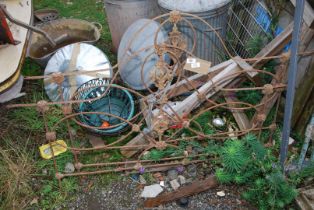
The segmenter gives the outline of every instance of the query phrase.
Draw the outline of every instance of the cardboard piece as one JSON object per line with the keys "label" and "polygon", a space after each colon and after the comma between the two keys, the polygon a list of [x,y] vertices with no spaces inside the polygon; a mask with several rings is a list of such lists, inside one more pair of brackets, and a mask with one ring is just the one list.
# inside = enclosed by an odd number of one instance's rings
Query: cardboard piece
{"label": "cardboard piece", "polygon": [[192,72],[204,75],[207,75],[209,70],[211,66],[211,62],[204,60],[203,60],[199,58],[195,58],[189,57],[190,58],[187,58],[186,66],[185,64],[184,69]]}

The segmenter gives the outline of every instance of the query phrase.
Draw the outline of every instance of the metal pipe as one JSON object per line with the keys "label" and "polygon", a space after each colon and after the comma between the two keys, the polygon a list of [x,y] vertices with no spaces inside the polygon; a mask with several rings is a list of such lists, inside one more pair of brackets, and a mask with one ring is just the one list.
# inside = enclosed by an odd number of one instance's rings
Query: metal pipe
{"label": "metal pipe", "polygon": [[[302,148],[299,160],[298,167],[299,169],[303,169],[302,168],[305,158],[306,154],[308,150],[311,139],[313,141],[314,137],[313,139],[314,122],[314,113],[311,118],[310,122],[307,127],[305,136],[305,140]],[[314,158],[313,154],[312,155]]]}
{"label": "metal pipe", "polygon": [[297,72],[298,57],[298,53],[300,34],[300,30],[302,23],[304,8],[305,0],[299,0],[297,4],[296,3],[296,8],[294,18],[294,28],[292,40],[291,52],[291,56],[289,69],[288,76],[288,84],[286,101],[285,106],[284,122],[283,129],[283,134],[281,143],[280,154],[280,163],[283,170],[284,170],[284,164],[287,156],[289,139],[291,128],[291,122],[293,106],[295,93],[295,89]]}

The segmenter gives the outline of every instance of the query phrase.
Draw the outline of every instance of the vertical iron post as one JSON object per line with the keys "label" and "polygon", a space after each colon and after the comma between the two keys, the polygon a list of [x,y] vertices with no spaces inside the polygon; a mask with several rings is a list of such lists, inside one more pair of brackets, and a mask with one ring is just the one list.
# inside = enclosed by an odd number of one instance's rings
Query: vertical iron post
{"label": "vertical iron post", "polygon": [[295,92],[295,88],[297,72],[298,56],[298,52],[300,35],[300,31],[302,24],[305,0],[297,0],[295,12],[294,17],[294,29],[292,39],[291,51],[291,55],[289,67],[288,78],[287,96],[286,98],[284,118],[283,133],[281,144],[280,153],[280,163],[283,170],[284,168],[284,164],[287,156],[289,139],[290,135],[291,127],[291,122],[293,107]]}

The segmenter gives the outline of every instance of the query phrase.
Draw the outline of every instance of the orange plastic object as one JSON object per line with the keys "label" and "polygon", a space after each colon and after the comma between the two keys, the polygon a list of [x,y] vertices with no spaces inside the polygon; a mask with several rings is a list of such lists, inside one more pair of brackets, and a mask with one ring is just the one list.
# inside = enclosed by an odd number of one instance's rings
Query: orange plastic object
{"label": "orange plastic object", "polygon": [[106,128],[110,127],[110,126],[109,122],[105,121],[104,121],[101,126],[101,128]]}

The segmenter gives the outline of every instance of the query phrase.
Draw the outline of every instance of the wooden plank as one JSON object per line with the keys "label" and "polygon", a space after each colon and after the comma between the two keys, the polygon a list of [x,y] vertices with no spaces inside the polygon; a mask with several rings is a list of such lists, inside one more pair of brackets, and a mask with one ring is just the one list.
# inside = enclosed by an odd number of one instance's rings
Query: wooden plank
{"label": "wooden plank", "polygon": [[[142,133],[139,133],[138,135],[125,145],[125,146],[129,146],[144,145],[149,143],[149,142]],[[121,149],[121,154],[126,157],[131,157],[137,153],[142,149],[139,148],[131,148],[127,149]]]}
{"label": "wooden plank", "polygon": [[[244,112],[243,110],[231,110],[231,112],[236,121],[238,126],[239,126],[240,130],[246,130],[251,128],[251,125],[249,120],[247,116]],[[237,102],[238,100],[236,98],[228,96],[225,96],[226,103],[227,102]],[[232,105],[229,106],[232,107]]]}
{"label": "wooden plank", "polygon": [[[292,124],[291,122],[292,127],[298,130],[302,133],[303,128],[298,123],[302,117],[306,106],[307,106],[307,102],[311,96],[314,87],[313,79],[314,81],[314,61],[313,56],[309,56],[305,57],[299,57],[298,67],[297,82],[296,88],[297,87],[295,99],[294,103],[294,107],[292,119]],[[306,25],[302,30],[300,47],[299,51],[301,52],[306,51],[310,51],[314,50],[314,29],[309,29]],[[311,116],[305,117],[304,115],[303,120],[308,121]],[[307,124],[302,122],[302,124]]]}
{"label": "wooden plank", "polygon": [[[172,85],[168,88],[164,90],[169,94],[168,99],[172,98],[199,87],[217,74],[222,70],[234,62],[231,59],[226,61],[212,67],[208,69],[207,75],[201,74],[196,74],[188,78],[188,82],[187,80],[182,80],[176,84]],[[171,94],[168,93],[171,91]],[[188,83],[191,82],[191,84]],[[192,83],[193,87],[191,85]],[[160,93],[163,94],[163,92]]]}
{"label": "wooden plank", "polygon": [[216,188],[218,186],[218,182],[216,178],[213,176],[210,177],[204,180],[199,181],[201,180],[196,181],[189,185],[185,186],[184,186],[173,192],[166,193],[159,196],[155,198],[151,198],[147,199],[144,203],[144,207],[147,208],[151,208],[177,200],[181,198],[186,197],[206,191],[210,189]]}
{"label": "wooden plank", "polygon": [[[219,88],[224,87],[232,81],[232,79],[225,79],[230,75],[232,75],[237,72],[241,70],[241,69],[234,61],[234,63],[230,65],[218,74],[212,79],[199,88],[197,92],[195,92],[183,101],[177,105],[174,109],[179,116],[187,116],[193,109],[197,108],[200,104],[204,102],[205,98],[200,100],[199,96],[200,94],[206,96],[204,97],[209,98],[216,94],[219,90]],[[217,83],[221,81],[225,81],[219,84]],[[215,88],[214,92],[209,90],[213,90],[214,86]]]}
{"label": "wooden plank", "polygon": [[311,94],[308,100],[303,103],[306,104],[306,105],[303,110],[303,111],[298,120],[294,128],[296,132],[302,135],[304,135],[306,128],[307,125],[311,117],[314,112],[314,89],[312,89]]}
{"label": "wooden plank", "polygon": [[302,28],[300,40],[302,40],[299,47],[299,52],[301,52],[306,51],[306,50],[309,46],[312,41],[314,34],[314,30],[309,28],[306,26],[305,26]]}
{"label": "wooden plank", "polygon": [[311,97],[313,97],[314,85],[313,80],[314,82],[314,59],[311,59],[310,65],[306,68],[310,68],[309,69],[306,73],[302,81],[302,85],[299,86],[296,91],[296,95],[294,103],[294,107],[292,119],[292,124],[291,122],[292,127],[297,128],[301,131],[303,130],[302,126],[298,125],[298,122],[301,122],[301,118],[305,119],[302,123],[306,125],[307,125],[306,121],[309,119],[311,114],[310,113],[307,120],[306,120],[306,117],[301,116],[305,114],[304,113],[310,106],[306,105]]}
{"label": "wooden plank", "polygon": [[[275,92],[274,95],[265,95],[261,101],[260,103],[265,105],[257,109],[257,111],[253,117],[251,121],[252,128],[253,127],[261,127],[262,125],[258,120],[258,114],[262,113],[261,112],[267,116],[271,110],[274,105],[281,95],[281,92],[279,91],[277,92]],[[276,68],[276,77],[280,82],[285,83],[287,79],[288,67],[288,65],[286,65],[282,64]],[[274,78],[271,83],[273,85],[277,84],[277,82]]]}
{"label": "wooden plank", "polygon": [[[306,1],[305,2],[304,13],[303,18],[305,22],[308,26],[310,28],[314,28],[314,11],[311,5]],[[292,4],[296,7],[296,4],[297,0],[290,0]]]}
{"label": "wooden plank", "polygon": [[[200,80],[194,80],[190,81],[188,78],[189,82],[187,83],[185,83],[182,85],[173,89],[172,90],[169,95],[169,99],[183,94],[188,92],[191,91],[196,88],[196,89],[200,87],[200,86],[204,84],[204,81]],[[212,75],[210,75],[209,78],[212,78]]]}
{"label": "wooden plank", "polygon": [[[298,71],[297,76],[296,87],[298,88],[301,83],[303,78],[305,78],[306,73],[310,70],[310,68],[312,61],[313,56],[308,56],[304,57],[300,56],[298,62]],[[306,51],[313,51],[314,49],[314,40],[313,38],[314,34],[314,30],[310,29],[305,33],[305,35],[300,43],[300,47],[299,51],[301,52]]]}
{"label": "wooden plank", "polygon": [[87,134],[86,137],[88,138],[89,142],[92,146],[94,148],[104,147],[105,146],[105,142],[104,141],[101,137],[89,134]]}
{"label": "wooden plank", "polygon": [[252,66],[249,64],[244,60],[240,58],[234,58],[234,60],[243,70],[248,71],[247,74],[251,77],[257,76],[256,75],[257,72],[251,71],[254,70],[253,66]]}
{"label": "wooden plank", "polygon": [[[299,51],[303,52],[307,48],[308,48],[310,40],[311,40],[314,34],[314,31],[308,28],[306,24],[304,24],[302,28],[301,37],[301,42]],[[270,100],[269,101],[269,96],[264,96],[264,97],[261,102],[262,103],[267,103],[265,106],[260,108],[259,111],[262,111],[262,108],[264,113],[267,116],[269,112],[281,95],[281,93],[279,92],[274,94],[276,95]],[[287,67],[284,69],[280,68],[280,65],[279,68],[276,68],[277,76],[282,81],[280,82],[285,83],[287,78]],[[256,113],[253,117],[251,121],[252,126],[262,126],[258,124],[257,118],[257,114],[259,113]],[[300,74],[300,70],[303,71],[302,69],[307,67],[308,65],[300,63],[298,65],[298,74]],[[265,51],[266,53],[267,49],[272,49],[272,47],[270,48],[267,47],[264,51]],[[273,79],[272,84],[273,84],[277,83]],[[296,98],[298,98],[298,94],[296,94]],[[303,100],[301,104],[305,104]],[[306,94],[310,94],[307,91]],[[299,99],[302,100],[302,98]]]}
{"label": "wooden plank", "polygon": [[[269,96],[265,95],[262,100],[261,103],[266,103],[264,107],[260,107],[257,112],[262,112],[267,116],[274,105],[281,95],[281,92],[277,92],[269,101]],[[304,51],[306,47],[314,33],[313,32],[313,31],[308,29],[308,27],[304,24],[302,28],[301,37],[301,42],[299,51]],[[287,66],[283,69],[279,66],[276,71],[276,77],[279,78],[282,83],[286,83],[288,70],[288,66]],[[272,44],[268,45],[262,50],[265,54],[271,53],[275,53],[277,52],[276,45],[279,49],[280,48],[285,46],[285,44],[278,44],[277,41]],[[282,34],[282,38],[278,39],[285,43],[290,40],[289,39],[290,35],[288,35],[292,33],[291,27],[293,23],[291,23]],[[257,114],[256,112],[251,121],[252,126],[256,126],[258,127],[262,126],[258,123],[257,117],[258,113]],[[270,83],[274,85],[277,82],[274,80]],[[252,65],[259,65],[262,63],[256,63]],[[282,49],[280,49],[281,53]],[[274,41],[277,37],[273,40]],[[275,46],[270,46],[273,45]]]}

